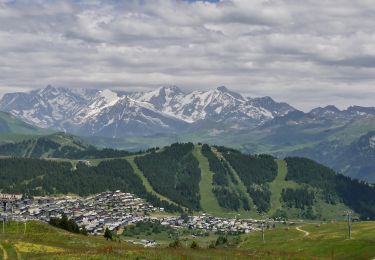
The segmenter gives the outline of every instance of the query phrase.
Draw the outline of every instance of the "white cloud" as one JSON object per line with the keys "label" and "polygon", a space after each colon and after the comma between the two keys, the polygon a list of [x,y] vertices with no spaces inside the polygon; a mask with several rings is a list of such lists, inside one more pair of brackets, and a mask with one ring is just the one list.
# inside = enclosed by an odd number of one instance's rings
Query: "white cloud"
{"label": "white cloud", "polygon": [[331,104],[346,106],[351,104],[372,105],[375,97],[374,85],[375,79],[375,5],[369,0],[316,1],[274,0],[223,0],[217,3],[199,1],[192,3],[179,0],[80,1],[15,0],[0,2],[0,93],[23,89],[39,88],[49,84],[72,87],[107,87],[131,89],[145,89],[167,84],[178,85],[187,90],[212,88],[223,84],[246,95],[268,95],[305,109],[320,105]]}

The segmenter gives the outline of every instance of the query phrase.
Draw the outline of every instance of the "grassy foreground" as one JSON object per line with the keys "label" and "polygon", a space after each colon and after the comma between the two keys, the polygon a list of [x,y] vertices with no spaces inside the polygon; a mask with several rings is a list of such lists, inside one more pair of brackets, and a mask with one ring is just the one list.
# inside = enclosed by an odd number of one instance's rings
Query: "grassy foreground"
{"label": "grassy foreground", "polygon": [[242,236],[239,248],[217,248],[213,249],[203,248],[194,249],[186,248],[161,248],[149,249],[131,245],[123,241],[107,241],[100,237],[77,235],[60,230],[43,223],[33,221],[27,223],[26,233],[23,223],[10,222],[5,225],[5,234],[0,233],[0,258],[5,259],[373,259],[375,255],[375,222],[353,223],[353,239],[349,241],[346,237],[346,223],[324,224],[319,226],[312,224],[305,224],[290,226],[288,230],[283,227],[272,230],[267,230],[265,236],[266,242],[262,243],[259,231],[251,234]]}
{"label": "grassy foreground", "polygon": [[[24,227],[23,223],[10,222],[6,224],[5,230],[5,234],[0,233],[0,259],[7,259],[11,260],[16,259],[201,259],[205,258],[224,259],[232,259],[235,254],[235,249],[226,250],[222,249],[213,250],[180,248],[175,249],[171,248],[158,248],[154,249],[131,245],[123,241],[107,241],[102,237],[87,236],[72,234],[40,222],[33,221],[27,223],[26,233],[24,235]],[[246,251],[238,252],[240,258],[246,257]]]}
{"label": "grassy foreground", "polygon": [[265,243],[262,242],[259,233],[254,233],[246,236],[240,246],[240,248],[252,249],[262,254],[267,254],[270,259],[276,258],[299,259],[374,259],[375,255],[375,222],[355,222],[352,226],[352,240],[349,240],[347,234],[347,225],[344,221],[339,223],[325,224],[309,224],[293,225],[286,228],[279,228],[272,230],[266,231],[265,236]]}

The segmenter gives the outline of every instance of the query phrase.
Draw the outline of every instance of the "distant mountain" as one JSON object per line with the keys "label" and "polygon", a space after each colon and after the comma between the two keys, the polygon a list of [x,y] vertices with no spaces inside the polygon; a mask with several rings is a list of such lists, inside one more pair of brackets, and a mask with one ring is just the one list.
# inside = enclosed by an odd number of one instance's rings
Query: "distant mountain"
{"label": "distant mountain", "polygon": [[0,110],[5,111],[25,120],[25,121],[43,128],[57,128],[59,125],[60,130],[64,130],[64,124],[72,118],[79,111],[81,107],[86,105],[89,101],[94,96],[95,92],[91,90],[60,88],[55,88],[50,85],[43,89],[32,91],[28,93],[9,93],[4,95],[0,102]]}
{"label": "distant mountain", "polygon": [[186,94],[177,87],[161,87],[155,91],[140,93],[115,92],[110,90],[79,90],[47,86],[46,88],[26,93],[12,93],[4,95],[0,102],[0,110],[8,112],[30,123],[43,127],[50,127],[81,135],[90,136],[94,135],[113,138],[131,136],[145,136],[163,133],[179,133],[191,129],[208,128],[212,125],[219,125],[225,128],[255,127],[277,116],[283,115],[295,109],[285,103],[277,103],[268,97],[252,99],[244,97],[223,87],[207,91],[196,91]]}
{"label": "distant mountain", "polygon": [[361,136],[357,139],[349,144],[346,144],[339,140],[325,141],[319,143],[313,146],[293,151],[288,154],[295,155],[311,158],[325,164],[342,173],[353,178],[375,183],[375,130],[368,133]]}

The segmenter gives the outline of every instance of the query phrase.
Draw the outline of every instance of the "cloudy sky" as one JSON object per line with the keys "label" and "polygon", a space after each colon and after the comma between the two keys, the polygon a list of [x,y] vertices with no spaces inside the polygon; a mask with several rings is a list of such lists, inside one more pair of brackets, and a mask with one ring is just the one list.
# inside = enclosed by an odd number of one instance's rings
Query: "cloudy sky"
{"label": "cloudy sky", "polygon": [[163,85],[179,85],[183,90],[208,89],[222,85],[248,96],[271,96],[278,100],[286,101],[299,108],[306,110],[316,106],[332,104],[343,107],[353,104],[375,106],[375,0],[231,0],[209,1],[159,0],[86,0],[64,1],[42,0],[0,0],[0,93],[20,91],[43,87],[49,84],[68,87],[120,88],[126,90],[147,90]]}

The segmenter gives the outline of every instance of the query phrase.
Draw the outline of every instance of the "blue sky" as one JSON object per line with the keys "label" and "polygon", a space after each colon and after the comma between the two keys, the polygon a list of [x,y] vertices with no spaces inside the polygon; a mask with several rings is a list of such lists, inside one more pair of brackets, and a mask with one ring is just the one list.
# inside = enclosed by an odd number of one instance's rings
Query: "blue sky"
{"label": "blue sky", "polygon": [[126,1],[86,0],[75,1],[69,0],[54,1],[46,0],[0,0],[0,93],[29,90],[43,87],[49,84],[75,88],[113,88],[127,90],[150,90],[161,85],[177,85],[184,90],[209,89],[222,85],[248,96],[271,96],[278,100],[285,101],[305,110],[318,106],[334,104],[342,108],[354,104],[374,107],[375,93],[375,25],[373,0],[340,0],[340,4],[333,0],[322,1],[258,0],[189,1],[177,0],[130,0]]}

